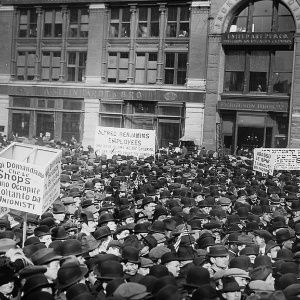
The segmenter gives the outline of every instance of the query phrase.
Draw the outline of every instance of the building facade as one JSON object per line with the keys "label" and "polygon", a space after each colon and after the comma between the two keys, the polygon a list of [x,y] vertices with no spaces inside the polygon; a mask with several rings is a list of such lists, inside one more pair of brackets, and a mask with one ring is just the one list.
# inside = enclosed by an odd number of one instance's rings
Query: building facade
{"label": "building facade", "polygon": [[85,145],[93,145],[96,125],[106,126],[149,129],[156,129],[157,147],[165,147],[171,141],[175,146],[181,136],[187,135],[199,145],[203,143],[203,129],[206,77],[208,22],[210,5],[209,1],[166,1],[162,3],[148,1],[52,0],[0,0],[0,35],[2,39],[0,50],[0,132],[9,136],[33,138],[43,134],[54,140],[69,140],[74,137]]}
{"label": "building facade", "polygon": [[206,93],[203,140],[207,147],[225,148],[230,153],[235,153],[240,149],[259,147],[300,147],[299,118],[299,107],[300,101],[299,94],[300,54],[299,49],[300,9],[298,1],[294,0],[235,0],[219,1],[215,0],[211,2],[210,15],[210,27],[208,43],[207,88]]}
{"label": "building facade", "polygon": [[32,138],[42,133],[55,140],[69,140],[74,137],[85,145],[93,145],[96,125],[106,126],[149,129],[156,129],[157,147],[166,147],[170,141],[177,146],[179,138],[185,135],[209,149],[224,149],[229,153],[236,153],[237,149],[259,147],[300,147],[300,141],[300,53],[299,39],[300,19],[300,7],[297,0],[231,0],[154,2],[142,0],[138,1],[92,0],[0,0],[0,35],[2,39],[0,51],[0,133],[14,136]]}

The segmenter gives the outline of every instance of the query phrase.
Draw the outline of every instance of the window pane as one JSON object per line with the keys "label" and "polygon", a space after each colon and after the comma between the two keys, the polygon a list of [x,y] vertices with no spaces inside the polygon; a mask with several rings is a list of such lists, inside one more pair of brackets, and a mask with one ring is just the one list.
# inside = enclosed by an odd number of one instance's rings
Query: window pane
{"label": "window pane", "polygon": [[189,23],[182,23],[180,24],[179,37],[188,37],[189,35]]}
{"label": "window pane", "polygon": [[166,62],[165,67],[167,67],[174,68],[175,60],[175,54],[173,53],[167,53],[166,56]]}
{"label": "window pane", "polygon": [[16,107],[30,107],[30,98],[14,98],[13,101],[13,106]]}
{"label": "window pane", "polygon": [[159,19],[159,11],[158,7],[152,7],[151,10],[151,21],[158,21]]}
{"label": "window pane", "polygon": [[50,108],[54,108],[55,106],[55,100],[52,100],[48,99],[47,103],[47,107]]}
{"label": "window pane", "polygon": [[80,138],[80,113],[63,113],[62,134],[62,139],[67,141],[71,140],[72,136],[74,136],[79,142]]}
{"label": "window pane", "polygon": [[67,71],[68,77],[67,77],[68,79],[66,80],[71,81],[75,81],[75,68],[72,68],[68,67]]}
{"label": "window pane", "polygon": [[147,21],[148,9],[147,7],[143,7],[139,9],[139,20],[142,21]]}
{"label": "window pane", "polygon": [[167,25],[167,37],[176,37],[177,24],[175,23],[171,23]]}
{"label": "window pane", "polygon": [[292,72],[288,73],[289,72],[285,73],[275,72],[274,75],[274,79],[273,90],[274,92],[283,93],[290,93],[291,88],[292,76]]}
{"label": "window pane", "polygon": [[78,76],[77,80],[80,82],[85,81],[85,68],[79,68],[78,71]]}
{"label": "window pane", "polygon": [[30,114],[24,113],[13,113],[12,116],[12,133],[20,137],[22,136],[24,137],[28,137],[29,135],[29,128],[30,118]]}
{"label": "window pane", "polygon": [[45,11],[45,18],[44,16],[45,23],[52,23],[52,11]]}
{"label": "window pane", "polygon": [[115,127],[120,128],[122,123],[121,124],[122,119],[121,117],[109,116],[101,116],[101,126],[108,127]]}
{"label": "window pane", "polygon": [[46,106],[46,101],[44,100],[38,100],[38,107],[41,108],[45,108]]}
{"label": "window pane", "polygon": [[35,56],[36,56],[35,52],[28,52],[27,62],[27,66],[34,66],[35,64]]}
{"label": "window pane", "polygon": [[246,8],[241,11],[238,15],[233,17],[232,23],[231,23],[229,31],[232,32],[246,32],[247,26],[248,8],[247,6]]}
{"label": "window pane", "polygon": [[139,23],[138,28],[138,37],[146,37],[148,36],[148,32],[147,23]]}
{"label": "window pane", "polygon": [[71,9],[70,12],[70,23],[78,23],[78,9]]}
{"label": "window pane", "polygon": [[271,30],[272,21],[273,5],[273,1],[263,0],[265,1],[258,1],[254,3],[254,10],[253,17],[252,32],[270,32]]}
{"label": "window pane", "polygon": [[119,24],[111,24],[110,27],[110,36],[113,37],[118,37],[119,28]]}
{"label": "window pane", "polygon": [[55,14],[55,23],[57,24],[62,23],[62,12],[60,11],[56,11]]}
{"label": "window pane", "polygon": [[121,53],[120,56],[120,60],[119,67],[122,68],[127,68],[128,66],[128,57],[129,57],[128,53]]}
{"label": "window pane", "polygon": [[49,68],[42,68],[42,80],[49,80],[50,78]]}
{"label": "window pane", "polygon": [[156,83],[157,75],[157,70],[148,70],[147,77],[147,83],[150,84],[154,84]]}
{"label": "window pane", "polygon": [[54,35],[56,37],[61,37],[62,35],[62,24],[55,24]]}
{"label": "window pane", "polygon": [[276,51],[275,56],[275,60],[274,69],[275,71],[284,72],[290,72],[292,71],[293,61],[293,51]]}
{"label": "window pane", "polygon": [[52,66],[55,67],[59,67],[60,65],[60,52],[54,52],[53,55],[52,62]]}
{"label": "window pane", "polygon": [[72,110],[81,110],[82,108],[82,101],[75,100],[71,99],[73,100],[63,100],[63,109]]}
{"label": "window pane", "polygon": [[52,68],[52,80],[54,81],[58,81],[59,79],[60,69],[58,68]]}
{"label": "window pane", "polygon": [[44,24],[44,36],[46,37],[50,37],[51,35],[51,28],[52,28],[51,24]]}
{"label": "window pane", "polygon": [[122,24],[121,33],[121,37],[130,37],[130,23],[124,23],[126,24]]}
{"label": "window pane", "polygon": [[119,79],[120,83],[121,81],[123,82],[127,82],[128,72],[128,70],[127,69],[123,70],[123,69],[119,71]]}
{"label": "window pane", "polygon": [[75,65],[76,63],[76,52],[69,52],[68,63],[70,65]]}
{"label": "window pane", "polygon": [[86,52],[80,52],[79,55],[79,66],[85,66],[86,64]]}
{"label": "window pane", "polygon": [[83,24],[85,25],[81,25],[80,32],[80,37],[88,37],[88,24]]}
{"label": "window pane", "polygon": [[25,66],[25,59],[26,55],[25,57],[25,52],[18,52],[17,65],[20,66]]}
{"label": "window pane", "polygon": [[172,70],[165,70],[165,84],[173,84],[174,82],[174,71]]}
{"label": "window pane", "polygon": [[158,37],[159,35],[159,24],[158,22],[156,23],[151,23],[150,28],[150,36],[153,37]]}
{"label": "window pane", "polygon": [[180,17],[180,21],[188,21],[189,19],[189,7],[187,6],[183,6],[182,8],[181,6]]}
{"label": "window pane", "polygon": [[251,51],[250,62],[250,71],[268,72],[269,64],[269,52],[265,51],[253,51],[252,53]]}
{"label": "window pane", "polygon": [[101,112],[112,113],[122,113],[122,104],[115,104],[105,103],[101,103]]}
{"label": "window pane", "polygon": [[119,20],[119,9],[113,8],[111,10],[111,20],[114,21]]}
{"label": "window pane", "polygon": [[225,71],[224,86],[224,90],[225,92],[232,91],[243,91],[244,72],[231,71],[227,71],[226,73]]}
{"label": "window pane", "polygon": [[267,72],[250,72],[250,88],[249,86],[250,91],[255,92],[266,92],[267,88]]}
{"label": "window pane", "polygon": [[86,9],[82,9],[81,12],[81,23],[88,23],[89,21],[89,17],[88,10]]}
{"label": "window pane", "polygon": [[109,53],[108,62],[108,66],[111,68],[116,68],[117,66],[117,53]]}
{"label": "window pane", "polygon": [[181,69],[186,69],[187,65],[187,54],[179,53],[178,56],[178,68]]}
{"label": "window pane", "polygon": [[164,115],[181,116],[181,107],[169,106],[160,106],[159,108],[160,114]]}
{"label": "window pane", "polygon": [[122,13],[122,21],[125,22],[130,22],[130,9],[128,8],[123,8]]}
{"label": "window pane", "polygon": [[186,71],[178,71],[177,74],[177,84],[183,85],[184,83],[185,85],[186,79]]}
{"label": "window pane", "polygon": [[226,58],[225,69],[228,71],[244,71],[245,65],[245,52],[243,51],[229,51],[227,52],[226,53]]}
{"label": "window pane", "polygon": [[177,7],[168,7],[168,21],[177,21]]}

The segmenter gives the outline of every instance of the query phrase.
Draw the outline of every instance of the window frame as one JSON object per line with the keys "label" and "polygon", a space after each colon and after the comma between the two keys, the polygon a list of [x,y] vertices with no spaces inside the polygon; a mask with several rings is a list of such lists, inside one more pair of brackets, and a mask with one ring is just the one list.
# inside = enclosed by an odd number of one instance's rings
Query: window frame
{"label": "window frame", "polygon": [[[47,8],[43,10],[43,30],[42,37],[45,38],[56,38],[56,39],[64,37],[63,36],[63,15],[62,8],[58,8],[56,7],[51,9]],[[47,12],[51,12],[51,23],[46,23],[46,14]],[[45,33],[46,28],[46,24],[50,24],[51,27],[51,31],[50,35],[46,35],[46,31]],[[61,13],[61,23],[56,23],[56,13],[59,12]],[[60,35],[56,35],[56,24],[60,24],[61,26],[61,31]]]}
{"label": "window frame", "polygon": [[[37,12],[35,8],[34,9],[30,9],[23,8],[19,9],[18,24],[18,30],[17,37],[20,38],[35,38],[37,37]],[[26,10],[27,14],[27,22],[25,23],[21,23],[22,10],[24,13]],[[20,29],[21,25],[27,26],[26,27],[26,35],[24,36],[20,36]],[[36,19],[35,18],[36,23],[31,23],[31,12],[35,13]],[[35,34],[33,35],[30,34],[31,30],[31,25],[34,24],[33,25],[35,24]]]}
{"label": "window frame", "polygon": [[[59,81],[60,77],[60,67],[61,69],[60,62],[58,67],[53,67],[53,61],[54,53],[59,53],[59,61],[61,61],[61,51],[49,50],[44,50],[42,51],[41,68],[40,72],[41,76],[41,81]],[[49,66],[48,67],[43,65],[43,61],[44,53],[45,53],[48,52],[50,53],[49,64]],[[43,78],[43,69],[45,69],[48,68],[49,70],[49,79],[45,80]],[[53,80],[53,69],[58,69],[59,71],[59,75],[57,80]]]}
{"label": "window frame", "polygon": [[[70,82],[85,82],[86,76],[86,62],[84,66],[80,66],[79,64],[80,60],[80,54],[85,54],[85,63],[87,59],[87,51],[81,50],[67,50],[67,59],[65,75],[66,79],[65,81]],[[70,80],[69,77],[69,69],[72,69],[70,68],[75,69],[75,74],[74,76],[75,80]],[[69,63],[70,53],[75,53],[75,64],[71,64]],[[84,70],[84,75],[82,80],[78,80],[78,78],[80,70]]]}
{"label": "window frame", "polygon": [[[159,38],[159,34],[160,18],[159,7],[157,6],[150,7],[146,6],[140,6],[139,8],[138,6],[137,23],[137,29],[136,36],[138,39],[147,38]],[[139,33],[140,24],[146,24],[147,32],[145,36],[140,36]],[[147,18],[146,22],[145,20],[141,21],[140,18],[140,10],[142,9],[147,9]],[[153,8],[157,9],[158,16],[157,20],[152,20],[152,9],[155,9]],[[152,26],[153,24],[157,24],[158,28],[158,30],[157,35],[152,35]]]}
{"label": "window frame", "polygon": [[[35,80],[35,66],[36,62],[35,59],[32,66],[30,66],[28,65],[29,55],[31,54],[35,56],[36,58],[36,51],[34,50],[24,50],[18,49],[20,50],[17,50],[16,70],[16,74],[17,80],[27,81],[31,81]],[[18,65],[18,60],[20,52],[21,53],[25,53],[24,66]],[[18,69],[20,68],[24,68],[24,79],[19,79],[18,76]],[[33,69],[33,75],[32,79],[28,79],[28,68]]]}
{"label": "window frame", "polygon": [[[117,84],[124,84],[128,82],[128,77],[129,73],[128,72],[129,64],[129,60],[130,56],[129,52],[125,51],[111,51],[109,52],[108,53],[108,58],[107,69],[106,80],[108,83]],[[111,53],[117,54],[116,57],[116,66],[115,68],[109,67],[109,57]],[[120,60],[122,59],[121,55],[123,54],[127,54],[128,56],[127,58],[128,62],[127,67],[120,67]],[[126,82],[120,82],[120,70],[127,70],[127,75]],[[115,82],[111,81],[109,81],[109,70],[116,70],[116,80]]]}
{"label": "window frame", "polygon": [[[121,38],[126,39],[130,38],[131,34],[131,15],[130,8],[128,7],[111,7],[110,10],[109,30],[109,38],[113,39],[114,38]],[[117,36],[113,36],[111,30],[112,23],[113,24],[117,24],[118,26]],[[124,21],[123,18],[125,9],[126,10],[128,10],[129,14],[129,19],[128,21]],[[127,36],[123,36],[122,31],[123,26],[126,25],[127,23],[128,29],[128,33],[125,35]],[[118,19],[112,19],[112,11],[114,10],[118,10]]]}
{"label": "window frame", "polygon": [[[134,82],[138,84],[144,84],[151,85],[156,84],[157,78],[157,69],[158,53],[156,52],[142,51],[140,52],[136,52],[135,59],[135,77]],[[137,57],[141,54],[145,54],[144,68],[137,67]],[[144,76],[143,83],[137,83],[136,81],[137,75],[136,77],[136,73],[137,69],[139,71],[145,71],[143,72]],[[156,66],[152,68],[149,67],[149,58],[151,54],[155,54],[156,56]],[[153,71],[156,70],[156,75],[155,82],[153,83],[148,83],[149,75],[148,71]]]}
{"label": "window frame", "polygon": [[[188,68],[188,52],[176,51],[170,51],[166,52],[165,51],[164,64],[164,84],[171,85],[178,85],[182,86],[186,85],[187,74]],[[185,54],[187,63],[186,62],[186,67],[185,69],[181,68],[178,67],[179,61],[178,57],[179,57],[180,54]],[[167,67],[166,65],[167,59],[167,55],[170,55],[168,54],[173,54],[174,56],[174,67]],[[173,70],[173,83],[166,83],[166,70]],[[178,72],[182,72],[183,70],[186,74],[185,82],[183,83],[178,83]]]}
{"label": "window frame", "polygon": [[[73,7],[75,8],[71,8],[67,9],[69,10],[68,31],[68,38],[72,39],[73,38],[79,38],[83,39],[88,38],[89,20],[89,10],[88,8],[80,7],[82,8],[77,8]],[[71,23],[71,12],[72,10],[76,10],[77,12],[77,22]],[[87,11],[87,14],[88,18],[87,23],[85,22],[81,22],[82,11],[85,11],[83,10]],[[76,36],[71,35],[71,25],[77,25],[76,29],[77,31],[77,32]],[[85,25],[87,25],[87,32],[86,36],[81,36],[82,29],[81,31],[81,28]]]}
{"label": "window frame", "polygon": [[[178,6],[169,6],[167,7],[166,20],[166,29],[165,27],[166,32],[165,35],[167,39],[178,38],[182,39],[183,38],[189,38],[190,32],[190,13],[189,11],[188,20],[181,20],[181,10],[184,8],[190,10],[190,7],[187,5],[180,5]],[[170,8],[175,8],[177,9],[176,16],[176,20],[169,20],[169,16]],[[176,25],[176,32],[175,36],[172,36],[168,34],[168,29],[170,24]],[[182,35],[180,34],[181,30],[181,25],[183,24],[188,24],[188,30],[187,35]]]}

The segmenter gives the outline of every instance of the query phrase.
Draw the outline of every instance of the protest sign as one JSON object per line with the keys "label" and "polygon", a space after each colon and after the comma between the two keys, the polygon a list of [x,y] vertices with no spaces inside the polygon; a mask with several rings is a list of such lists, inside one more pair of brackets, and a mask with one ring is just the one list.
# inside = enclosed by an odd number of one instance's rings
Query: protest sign
{"label": "protest sign", "polygon": [[272,158],[272,154],[270,150],[271,149],[263,148],[255,148],[254,151],[253,170],[258,171],[264,174],[273,174],[274,168],[274,155]]}
{"label": "protest sign", "polygon": [[141,155],[145,157],[155,155],[155,130],[131,129],[124,128],[102,127],[96,127],[94,151],[99,155],[107,155],[108,158],[110,158],[114,155],[122,155],[139,157]]}
{"label": "protest sign", "polygon": [[300,149],[279,148],[277,149],[271,149],[272,154],[276,155],[275,156],[275,164],[274,168],[277,170],[300,170]]}
{"label": "protest sign", "polygon": [[41,215],[47,208],[52,203],[57,199],[60,189],[60,169],[61,151],[59,150],[43,147],[39,147],[32,145],[28,145],[17,143],[13,143],[0,153],[0,206],[25,212]]}

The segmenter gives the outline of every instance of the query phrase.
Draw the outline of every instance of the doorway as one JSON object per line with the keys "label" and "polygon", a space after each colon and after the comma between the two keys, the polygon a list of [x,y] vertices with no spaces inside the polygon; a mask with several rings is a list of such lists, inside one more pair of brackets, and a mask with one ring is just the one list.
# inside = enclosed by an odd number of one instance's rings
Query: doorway
{"label": "doorway", "polygon": [[243,148],[244,150],[247,149],[252,150],[255,148],[263,147],[264,143],[264,128],[246,127],[238,127],[237,140],[237,148],[239,149]]}

